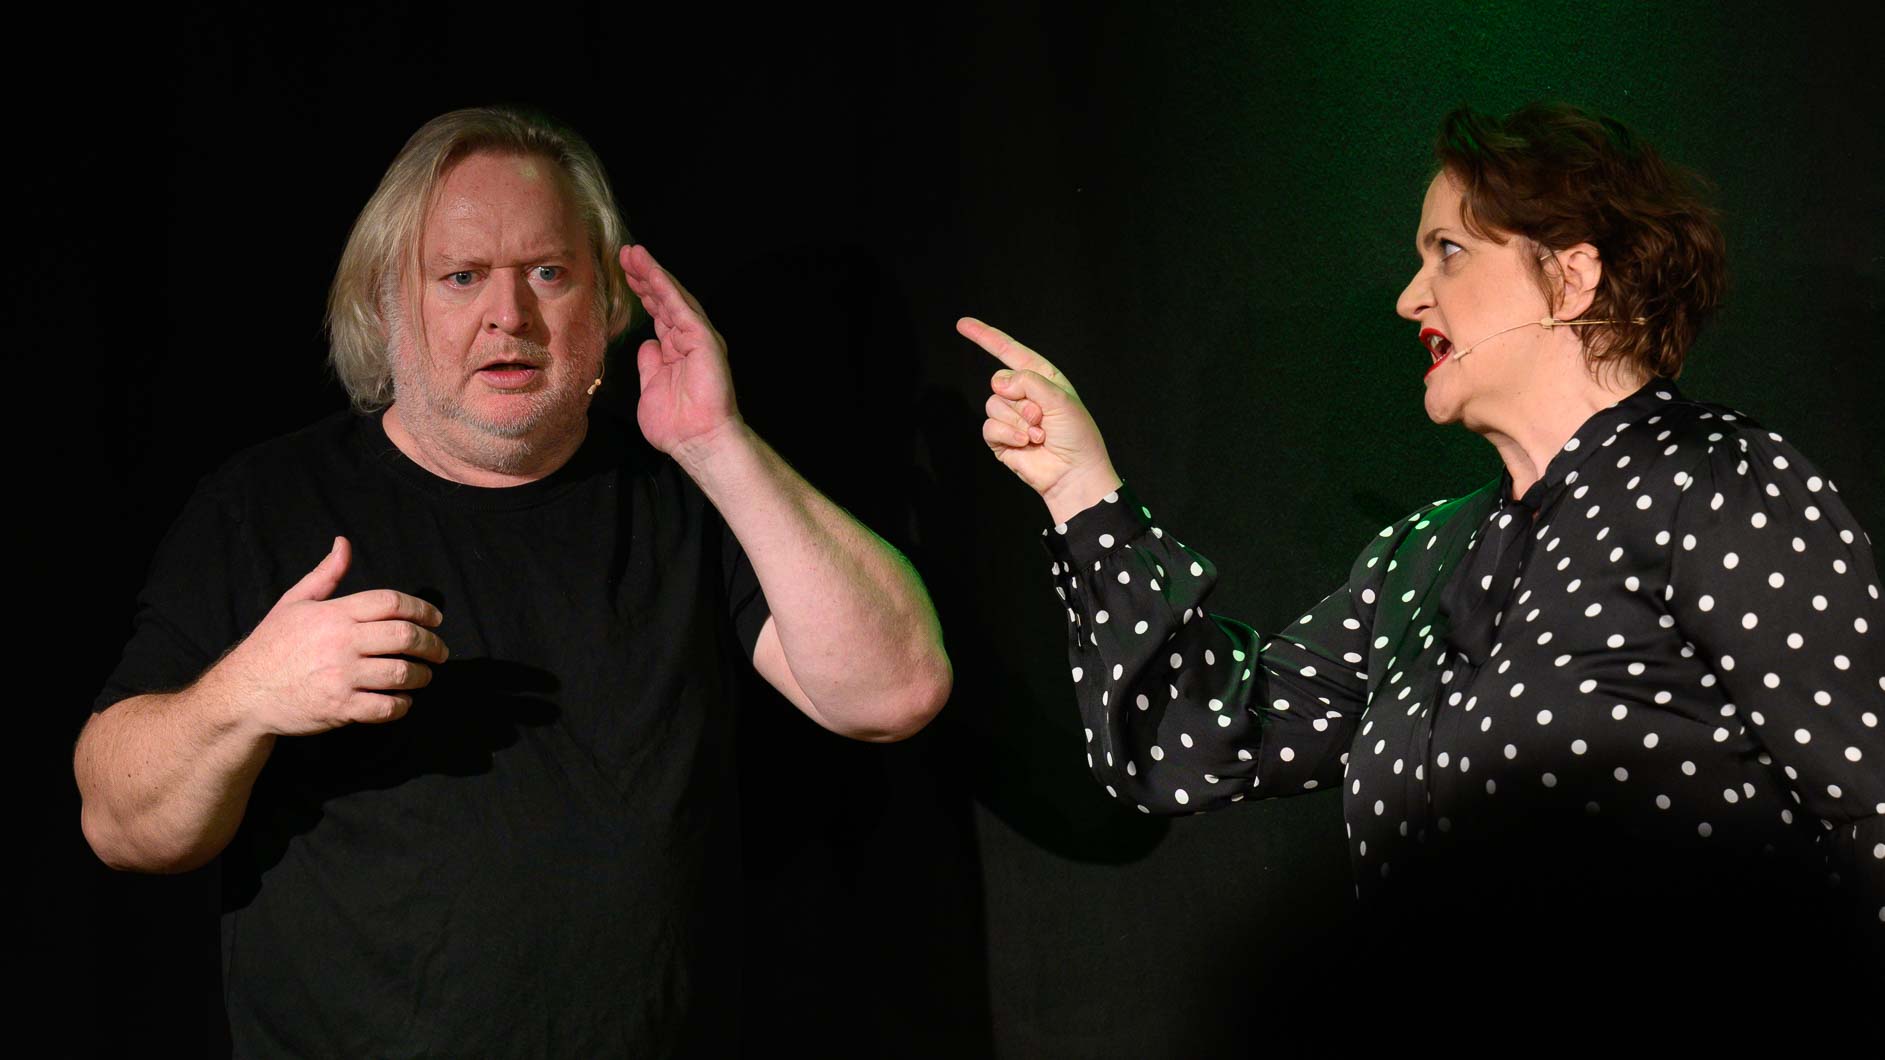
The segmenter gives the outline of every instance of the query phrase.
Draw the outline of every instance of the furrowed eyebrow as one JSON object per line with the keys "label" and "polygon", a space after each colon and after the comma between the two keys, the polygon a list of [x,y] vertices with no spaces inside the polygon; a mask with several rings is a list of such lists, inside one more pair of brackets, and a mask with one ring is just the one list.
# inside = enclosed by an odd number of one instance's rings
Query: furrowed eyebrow
{"label": "furrowed eyebrow", "polygon": [[1443,225],[1432,229],[1425,233],[1417,243],[1417,250],[1433,249],[1437,251],[1439,245],[1442,241],[1441,233],[1446,230]]}
{"label": "furrowed eyebrow", "polygon": [[[429,270],[444,273],[489,267],[489,262],[482,258],[473,257],[439,256],[427,260],[426,266]],[[540,253],[527,256],[529,264],[556,264],[570,261],[575,257],[567,249],[559,246],[549,248]]]}

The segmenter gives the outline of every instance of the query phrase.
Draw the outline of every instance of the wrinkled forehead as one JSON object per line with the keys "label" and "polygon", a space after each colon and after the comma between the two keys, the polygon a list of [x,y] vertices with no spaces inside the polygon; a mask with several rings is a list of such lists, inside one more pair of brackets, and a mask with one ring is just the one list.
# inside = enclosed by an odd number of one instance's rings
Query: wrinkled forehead
{"label": "wrinkled forehead", "polygon": [[[522,251],[558,249],[571,252],[585,249],[588,242],[571,180],[553,160],[539,156],[513,153],[475,152],[453,163],[440,178],[425,209],[416,252],[429,257],[442,245],[469,242]],[[563,247],[541,246],[547,243],[565,243]]]}

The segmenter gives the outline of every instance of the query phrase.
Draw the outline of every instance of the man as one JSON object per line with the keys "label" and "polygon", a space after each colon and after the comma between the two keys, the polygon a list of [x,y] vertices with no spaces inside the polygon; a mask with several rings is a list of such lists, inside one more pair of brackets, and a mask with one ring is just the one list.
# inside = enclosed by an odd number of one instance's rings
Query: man
{"label": "man", "polygon": [[[921,728],[947,698],[951,674],[928,595],[903,558],[807,485],[744,425],[735,402],[723,343],[691,296],[626,236],[595,154],[574,135],[516,111],[468,109],[434,119],[408,142],[355,225],[329,300],[333,363],[358,409],[243,453],[203,483],[158,553],[128,648],[80,738],[75,759],[86,839],[108,864],[146,871],[184,871],[222,855],[224,988],[237,1052],[310,1054],[688,1052],[726,1039],[733,986],[724,951],[736,935],[713,896],[734,875],[731,695],[737,656],[821,726],[857,739],[896,740]],[[602,375],[605,341],[626,328],[634,296],[652,317],[655,335],[636,352],[641,438],[588,406]]]}

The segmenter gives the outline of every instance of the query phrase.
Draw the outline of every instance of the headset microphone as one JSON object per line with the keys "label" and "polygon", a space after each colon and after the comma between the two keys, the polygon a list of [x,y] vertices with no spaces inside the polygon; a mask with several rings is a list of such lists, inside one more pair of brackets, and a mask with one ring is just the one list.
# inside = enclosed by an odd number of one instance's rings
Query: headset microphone
{"label": "headset microphone", "polygon": [[1493,338],[1518,329],[1537,325],[1548,330],[1560,326],[1573,326],[1599,324],[1633,323],[1640,325],[1647,323],[1647,319],[1641,317],[1631,318],[1627,321],[1617,318],[1590,318],[1567,320],[1558,320],[1549,315],[1539,320],[1522,322],[1489,334],[1462,350],[1448,355],[1449,359],[1458,361],[1473,351],[1476,347]]}

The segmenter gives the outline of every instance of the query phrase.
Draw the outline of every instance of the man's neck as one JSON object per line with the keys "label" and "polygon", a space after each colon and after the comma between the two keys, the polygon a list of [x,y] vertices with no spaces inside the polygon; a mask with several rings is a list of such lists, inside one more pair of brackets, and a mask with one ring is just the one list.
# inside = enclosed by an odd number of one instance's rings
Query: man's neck
{"label": "man's neck", "polygon": [[532,438],[510,439],[480,434],[470,441],[453,438],[453,428],[424,422],[416,431],[396,404],[388,407],[383,418],[383,427],[390,441],[413,462],[438,477],[461,484],[485,488],[503,488],[534,482],[555,472],[571,459],[586,439],[587,421],[564,437],[547,440]]}

